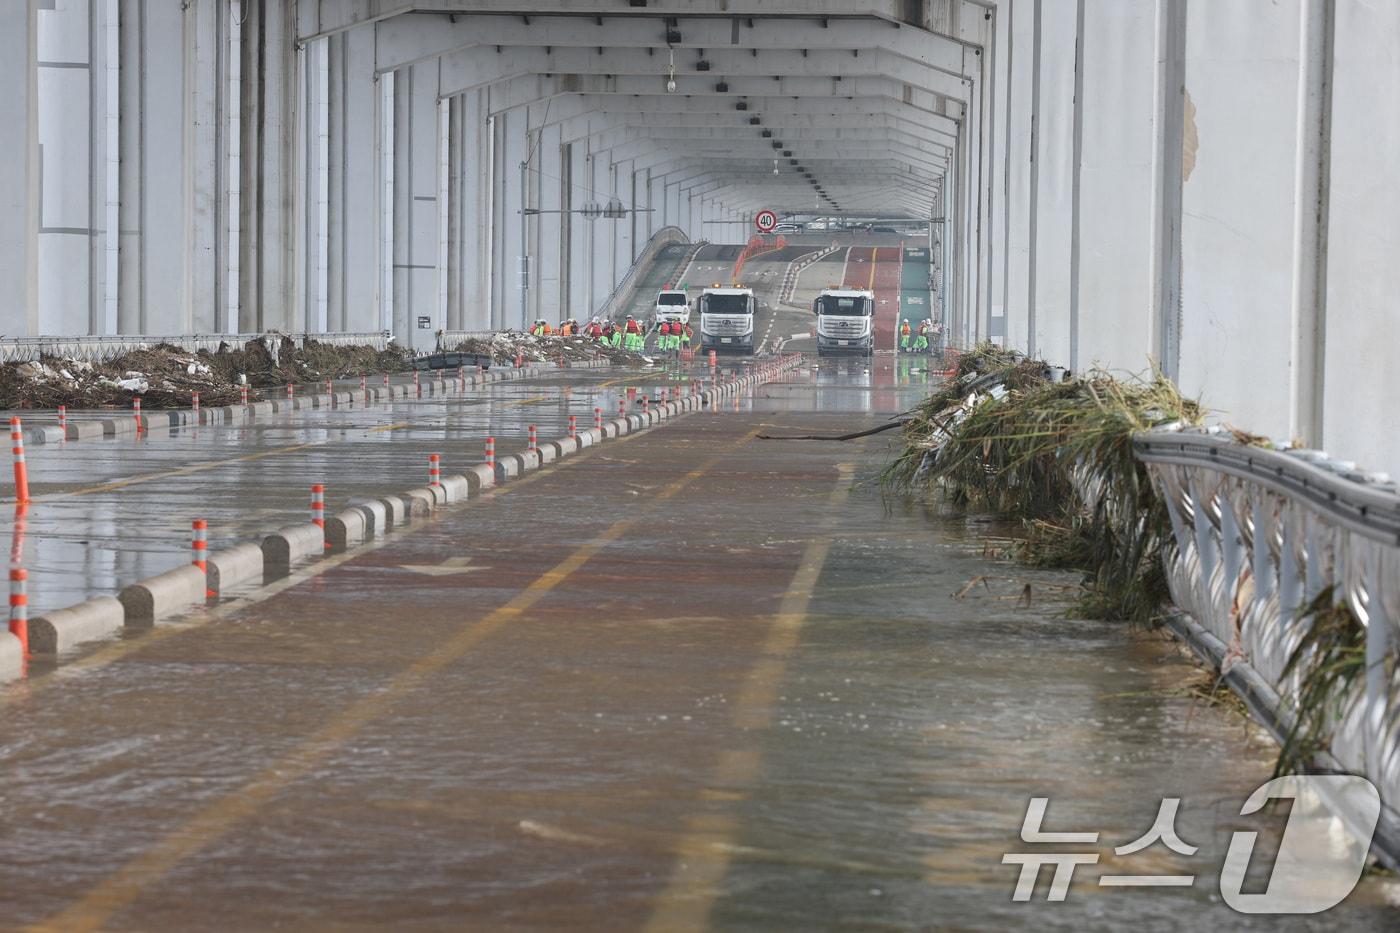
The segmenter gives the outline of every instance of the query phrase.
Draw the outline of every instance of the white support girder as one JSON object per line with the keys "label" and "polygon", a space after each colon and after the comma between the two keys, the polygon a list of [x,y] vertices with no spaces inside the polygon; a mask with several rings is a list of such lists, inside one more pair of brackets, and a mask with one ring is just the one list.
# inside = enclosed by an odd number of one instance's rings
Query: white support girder
{"label": "white support girder", "polygon": [[[473,46],[536,46],[557,48],[652,49],[663,55],[668,46],[664,11],[651,11],[649,16],[609,16],[599,20],[568,11],[568,16],[454,16],[444,13],[397,16],[376,25],[376,67],[382,71],[437,58]],[[684,18],[676,24],[681,39],[668,45],[674,49],[749,50],[763,57],[763,52],[817,50],[885,50],[957,78],[977,74],[976,46],[908,25],[897,27],[866,15],[826,21],[808,15],[746,19],[737,14],[722,18]]]}
{"label": "white support girder", "polygon": [[410,0],[358,0],[354,4],[319,0],[295,0],[298,37],[301,41],[366,24],[377,23],[426,9],[443,18],[495,15],[534,23],[555,16],[600,18],[609,24],[620,21],[669,17],[723,18],[723,22],[783,18],[799,18],[836,25],[849,18],[881,20],[894,29],[906,22],[907,4],[902,0],[865,0],[862,12],[853,13],[847,0],[653,0],[644,8],[623,8],[614,0],[558,0],[534,3],[528,15],[522,15],[519,0],[431,0],[427,4]]}
{"label": "white support girder", "polygon": [[[561,48],[480,44],[448,54],[440,59],[444,93],[455,93],[475,88],[507,76],[535,74],[653,78],[663,82],[673,71],[679,93],[706,93],[723,81],[742,94],[757,86],[772,91],[780,78],[791,83],[777,92],[784,95],[810,93],[820,96],[843,96],[853,93],[842,88],[863,80],[882,79],[898,86],[900,96],[919,93],[918,107],[959,119],[968,90],[962,78],[886,51],[862,52],[858,49],[829,50],[813,55],[795,51],[766,51],[756,55],[740,50],[713,50],[674,52],[609,47]],[[803,84],[805,78],[819,83]]]}

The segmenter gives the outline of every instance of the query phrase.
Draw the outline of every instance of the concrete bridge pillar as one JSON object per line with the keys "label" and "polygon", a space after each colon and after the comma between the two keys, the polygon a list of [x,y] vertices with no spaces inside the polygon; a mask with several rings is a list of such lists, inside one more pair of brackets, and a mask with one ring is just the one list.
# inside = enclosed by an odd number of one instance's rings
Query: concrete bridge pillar
{"label": "concrete bridge pillar", "polygon": [[383,171],[378,116],[379,85],[374,74],[374,38],[370,30],[352,30],[328,37],[327,175],[328,235],[326,262],[327,328],[332,331],[372,332],[384,328],[381,307],[380,243],[383,238],[380,181]]}
{"label": "concrete bridge pillar", "polygon": [[[238,266],[240,306],[236,329],[249,332],[269,329],[296,330],[299,319],[295,307],[297,278],[295,224],[298,184],[296,134],[298,107],[294,18],[295,6],[275,0],[244,0],[240,48],[240,176]],[[140,113],[127,107],[126,43],[140,40],[141,31],[127,28],[123,17],[123,113]],[[140,307],[130,305],[125,280],[121,296],[124,333]],[[139,178],[128,178],[129,168],[124,160],[122,192],[139,183]],[[128,151],[128,120],[122,120],[123,155]],[[134,7],[152,5],[126,0]],[[129,268],[124,255],[122,270]],[[128,242],[123,234],[123,253]]]}
{"label": "concrete bridge pillar", "polygon": [[7,129],[0,137],[0,281],[5,282],[9,299],[15,306],[25,309],[23,323],[33,333],[38,325],[38,135],[37,31],[39,12],[33,0],[0,4],[0,87],[7,89],[0,97],[0,125]]}
{"label": "concrete bridge pillar", "polygon": [[428,350],[434,346],[435,331],[445,324],[439,308],[438,134],[439,130],[436,72],[435,66],[415,65],[395,71],[393,91],[393,331],[403,345]]}

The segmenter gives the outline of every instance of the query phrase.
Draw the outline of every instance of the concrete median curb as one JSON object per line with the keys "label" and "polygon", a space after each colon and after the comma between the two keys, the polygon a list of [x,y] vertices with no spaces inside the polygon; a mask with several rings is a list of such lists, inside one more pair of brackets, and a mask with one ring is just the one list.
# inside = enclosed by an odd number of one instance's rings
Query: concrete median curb
{"label": "concrete median curb", "polygon": [[418,487],[410,489],[398,494],[398,498],[405,502],[405,515],[409,522],[428,517],[436,508],[437,502],[433,493],[428,487]]}
{"label": "concrete median curb", "polygon": [[396,530],[409,524],[410,518],[406,504],[402,498],[393,495],[389,496],[378,497],[377,501],[384,507],[387,524],[385,530]]}
{"label": "concrete median curb", "polygon": [[469,485],[469,495],[473,497],[480,495],[481,489],[488,489],[495,486],[495,476],[490,467],[483,463],[470,467],[464,475]]}
{"label": "concrete median curb", "polygon": [[309,523],[287,526],[263,539],[261,547],[264,557],[264,580],[270,582],[287,575],[295,564],[308,558],[321,556],[325,549],[324,529]]}
{"label": "concrete median curb", "polygon": [[81,643],[111,636],[125,625],[126,609],[117,597],[101,596],[67,608],[47,613],[29,621],[29,644],[31,652],[39,654],[56,654],[64,652]]}
{"label": "concrete median curb", "polygon": [[345,509],[326,519],[325,535],[326,551],[339,553],[362,544],[366,539],[367,520],[364,512],[354,507]]}
{"label": "concrete median curb", "polygon": [[367,540],[374,537],[382,535],[389,529],[390,519],[389,508],[383,500],[379,499],[357,497],[349,500],[348,507],[360,510],[365,517],[365,535]]}
{"label": "concrete median curb", "polygon": [[217,595],[221,595],[227,590],[239,585],[261,580],[264,569],[264,552],[258,544],[246,543],[208,554],[207,563],[207,589]]}
{"label": "concrete median curb", "polygon": [[118,597],[125,611],[125,626],[148,626],[161,619],[182,613],[206,600],[206,574],[192,565],[185,565],[123,588]]}
{"label": "concrete median curb", "polygon": [[445,477],[441,481],[441,487],[445,493],[445,504],[453,504],[469,500],[471,494],[471,485],[466,475],[454,475]]}

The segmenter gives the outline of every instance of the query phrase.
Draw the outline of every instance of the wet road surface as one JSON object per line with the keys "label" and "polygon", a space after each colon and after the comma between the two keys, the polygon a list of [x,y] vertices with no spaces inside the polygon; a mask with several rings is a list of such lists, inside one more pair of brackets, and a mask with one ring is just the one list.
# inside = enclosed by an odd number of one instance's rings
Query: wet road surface
{"label": "wet road surface", "polygon": [[77,603],[183,564],[188,560],[191,520],[202,517],[210,523],[209,544],[213,550],[263,535],[306,516],[312,484],[324,484],[331,513],[356,496],[384,494],[424,484],[429,454],[440,454],[444,477],[484,461],[484,438],[493,436],[500,454],[525,448],[531,423],[545,440],[566,434],[570,414],[582,429],[593,425],[595,407],[615,418],[620,400],[634,411],[641,397],[688,385],[692,374],[658,367],[547,372],[539,378],[434,393],[337,408],[275,413],[246,422],[152,429],[148,434],[31,447],[27,453],[33,502],[19,514],[10,503],[0,514],[0,531],[30,573],[30,602],[35,614]]}
{"label": "wet road surface", "polygon": [[[1196,701],[1184,688],[1200,675],[1164,637],[1062,616],[1069,578],[986,556],[1001,526],[918,502],[885,502],[875,486],[892,434],[847,442],[759,440],[758,434],[839,434],[879,424],[924,391],[904,370],[880,376],[835,362],[760,389],[739,408],[694,414],[588,452],[321,569],[227,615],[197,616],[100,649],[83,663],[6,688],[0,736],[4,925],[45,929],[841,929],[1175,929],[1193,927],[1356,930],[1393,928],[1393,883],[1368,879],[1344,906],[1318,918],[1243,918],[1221,904],[1214,880],[1241,801],[1269,776],[1272,751],[1231,711]],[[1052,797],[1047,828],[1101,831],[1105,849],[1136,838],[1151,824],[1161,797],[1180,795],[1179,834],[1202,849],[1194,859],[1148,853],[1083,869],[1065,904],[1011,903],[1016,871],[1001,856],[1028,848],[1016,838],[1030,796]],[[1192,889],[1109,891],[1093,885],[1098,874],[1121,871],[1196,873]]]}

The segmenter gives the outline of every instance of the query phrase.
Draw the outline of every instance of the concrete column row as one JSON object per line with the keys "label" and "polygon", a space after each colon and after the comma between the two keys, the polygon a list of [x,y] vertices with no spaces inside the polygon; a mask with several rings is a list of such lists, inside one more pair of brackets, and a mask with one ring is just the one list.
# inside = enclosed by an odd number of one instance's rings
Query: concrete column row
{"label": "concrete column row", "polygon": [[[377,66],[375,29],[355,28],[295,43],[295,4],[264,0],[185,4],[126,0],[86,0],[50,6],[35,0],[15,0],[0,9],[0,268],[13,300],[0,311],[0,334],[39,335],[391,331],[407,346],[432,346],[436,331],[526,327],[534,318],[587,317],[603,302],[658,229],[676,225],[696,239],[726,208],[689,189],[686,174],[659,175],[629,152],[614,155],[606,128],[582,139],[565,138],[558,115],[482,86],[442,96],[436,59],[384,71]],[[616,197],[630,210],[620,219],[587,219],[578,211]],[[530,257],[522,306],[521,252]]]}

